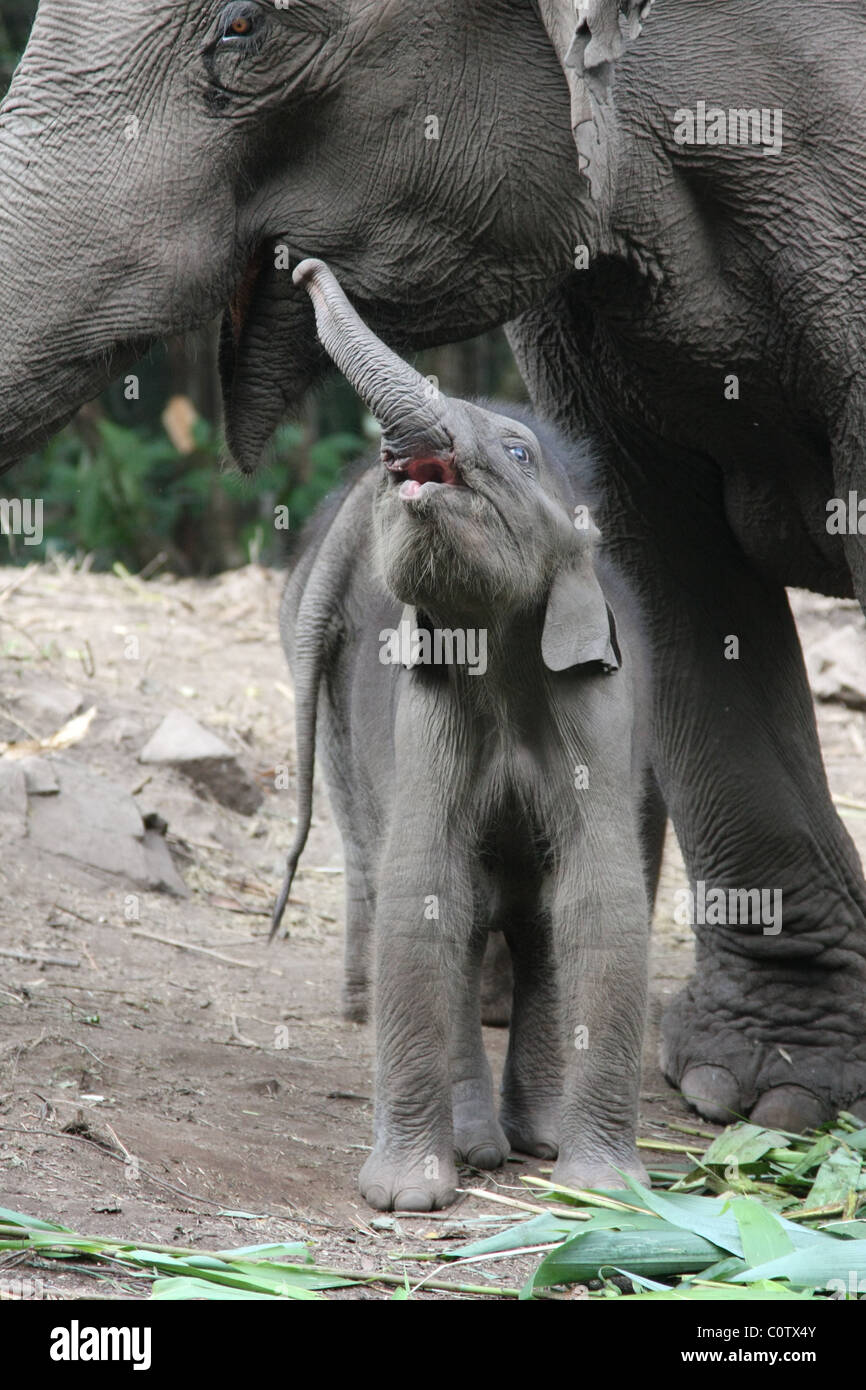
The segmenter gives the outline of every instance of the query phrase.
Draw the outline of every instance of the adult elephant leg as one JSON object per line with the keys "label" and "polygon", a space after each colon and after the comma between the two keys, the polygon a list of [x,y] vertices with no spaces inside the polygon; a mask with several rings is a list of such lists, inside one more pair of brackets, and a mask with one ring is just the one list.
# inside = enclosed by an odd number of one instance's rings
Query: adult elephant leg
{"label": "adult elephant leg", "polygon": [[[721,516],[705,505],[683,506],[669,488],[663,512],[644,495],[637,547],[630,536],[630,563],[644,584],[655,660],[654,757],[659,783],[683,850],[698,911],[695,976],[668,1012],[663,1027],[663,1064],[668,1077],[704,1116],[722,1122],[749,1113],[755,1122],[795,1131],[824,1120],[841,1108],[866,1110],[866,884],[855,848],[831,803],[799,641],[784,589],[759,578],[746,562]],[[723,889],[725,904],[711,906],[713,890]],[[742,891],[752,892],[752,905],[745,911]],[[755,908],[754,890],[761,892],[760,913]],[[734,909],[731,890],[741,890]]]}

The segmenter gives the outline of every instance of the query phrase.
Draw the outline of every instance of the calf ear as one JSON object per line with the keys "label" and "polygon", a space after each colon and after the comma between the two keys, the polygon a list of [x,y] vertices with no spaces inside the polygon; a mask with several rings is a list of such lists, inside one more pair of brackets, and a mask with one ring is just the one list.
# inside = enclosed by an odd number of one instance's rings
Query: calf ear
{"label": "calf ear", "polygon": [[601,198],[609,191],[613,152],[611,148],[614,126],[610,86],[612,65],[623,53],[627,44],[638,35],[654,0],[537,0],[541,17],[565,73],[571,96],[571,124],[579,155],[581,171],[588,177],[593,198]]}
{"label": "calf ear", "polygon": [[590,663],[599,663],[609,672],[619,668],[621,663],[614,616],[607,604],[590,561],[580,567],[561,570],[554,580],[549,594],[542,638],[542,655],[546,668],[555,672]]}

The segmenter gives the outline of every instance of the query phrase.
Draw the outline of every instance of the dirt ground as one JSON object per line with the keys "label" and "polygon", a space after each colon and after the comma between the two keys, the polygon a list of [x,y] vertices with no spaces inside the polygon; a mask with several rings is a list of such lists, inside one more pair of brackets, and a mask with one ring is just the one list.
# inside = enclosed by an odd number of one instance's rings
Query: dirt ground
{"label": "dirt ground", "polygon": [[[155,813],[167,823],[167,842],[189,896],[131,890],[125,881],[23,840],[3,845],[0,861],[0,1204],[83,1232],[211,1249],[276,1240],[311,1239],[318,1261],[356,1270],[407,1269],[412,1284],[440,1267],[412,1259],[480,1235],[479,1216],[508,1225],[515,1215],[474,1194],[486,1189],[522,1197],[519,1174],[549,1171],[549,1165],[516,1158],[500,1174],[464,1174],[469,1192],[450,1213],[379,1218],[362,1203],[355,1181],[371,1136],[372,1029],[340,1018],[342,883],[340,843],[320,785],[314,827],[287,918],[291,937],[268,948],[268,918],[294,822],[294,781],[276,791],[274,770],[293,763],[293,702],[275,623],[282,576],[256,566],[203,582],[158,577],[145,584],[60,562],[26,571],[0,568],[0,740],[45,739],[64,722],[33,694],[60,683],[96,712],[83,739],[61,752],[46,755],[108,776],[132,794],[143,815]],[[670,840],[653,937],[651,1025],[645,1051],[641,1135],[683,1142],[682,1124],[712,1133],[665,1083],[657,1064],[659,1014],[691,969],[691,935],[673,922],[673,892],[684,883],[681,860]],[[245,817],[198,793],[181,773],[141,764],[137,756],[168,710],[182,707],[236,749],[265,789],[261,810]],[[866,714],[825,703],[817,709],[831,786],[862,855],[866,850],[866,811],[844,802],[866,803]],[[144,1298],[147,1283],[55,1265],[25,1269],[43,1297]],[[855,606],[798,595],[795,604],[806,645],[848,622],[864,628]],[[517,1258],[478,1269],[477,1282],[520,1283],[535,1261]],[[507,1034],[491,1029],[485,1033],[494,1068],[501,1068]],[[390,1293],[361,1287],[328,1297],[387,1299]],[[648,1166],[669,1166],[670,1160],[647,1153]],[[6,1285],[15,1268],[0,1266]],[[456,1296],[427,1290],[428,1299]]]}

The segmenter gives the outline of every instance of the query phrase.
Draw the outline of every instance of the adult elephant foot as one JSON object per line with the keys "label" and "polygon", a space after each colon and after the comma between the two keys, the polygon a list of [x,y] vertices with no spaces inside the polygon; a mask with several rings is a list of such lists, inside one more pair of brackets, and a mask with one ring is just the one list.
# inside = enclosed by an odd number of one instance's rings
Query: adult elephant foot
{"label": "adult elephant foot", "polygon": [[745,1117],[764,1127],[799,1132],[833,1119],[842,1108],[866,1120],[866,977],[857,969],[822,972],[808,966],[799,971],[764,961],[747,961],[723,968],[704,959],[700,975],[691,981],[669,1010],[663,1023],[662,1066],[669,1081],[679,1089],[690,1106],[707,1119],[724,1125]]}

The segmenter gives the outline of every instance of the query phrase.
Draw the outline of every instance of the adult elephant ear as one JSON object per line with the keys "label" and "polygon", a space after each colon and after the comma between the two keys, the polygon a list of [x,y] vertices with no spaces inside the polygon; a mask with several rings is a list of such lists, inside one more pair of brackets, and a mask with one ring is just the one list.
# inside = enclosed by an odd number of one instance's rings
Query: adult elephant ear
{"label": "adult elephant ear", "polygon": [[582,171],[588,178],[593,199],[600,199],[608,192],[613,162],[611,149],[614,127],[611,92],[612,66],[621,56],[629,42],[638,36],[654,0],[537,0],[541,17],[567,78],[571,97],[571,123]]}

